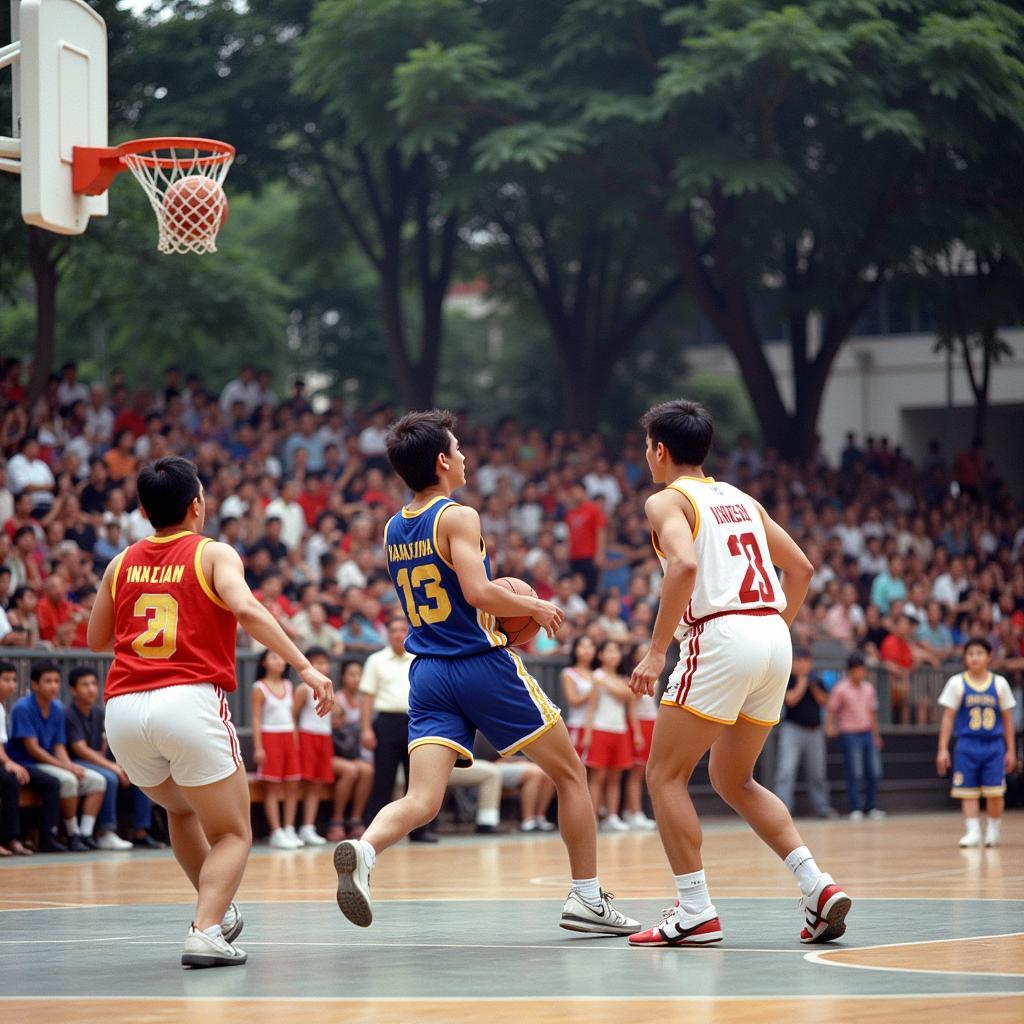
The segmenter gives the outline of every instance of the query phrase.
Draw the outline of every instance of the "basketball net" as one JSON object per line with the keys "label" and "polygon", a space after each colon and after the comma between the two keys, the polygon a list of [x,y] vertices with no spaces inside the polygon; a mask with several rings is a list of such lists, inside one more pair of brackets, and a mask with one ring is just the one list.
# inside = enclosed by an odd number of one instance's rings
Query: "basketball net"
{"label": "basketball net", "polygon": [[[216,237],[227,216],[227,200],[222,186],[233,159],[233,152],[219,152],[207,149],[165,145],[150,150],[123,154],[122,161],[145,191],[157,219],[159,232],[158,249],[164,254],[207,253],[216,252]],[[177,190],[173,187],[186,178],[191,179]]]}

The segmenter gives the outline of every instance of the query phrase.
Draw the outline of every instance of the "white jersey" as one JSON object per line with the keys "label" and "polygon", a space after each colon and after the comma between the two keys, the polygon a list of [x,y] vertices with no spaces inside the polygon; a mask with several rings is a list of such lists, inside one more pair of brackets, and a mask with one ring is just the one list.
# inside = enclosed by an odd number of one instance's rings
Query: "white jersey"
{"label": "white jersey", "polygon": [[[694,506],[695,518],[692,533],[697,563],[697,574],[693,592],[675,636],[680,641],[702,620],[725,613],[748,613],[763,609],[785,610],[786,602],[776,571],[770,560],[766,535],[756,502],[751,497],[730,484],[712,479],[682,476],[667,485],[686,496]],[[660,550],[656,534],[652,539],[663,568],[668,560]]]}
{"label": "white jersey", "polygon": [[[597,699],[592,722],[592,729],[600,731],[619,734],[627,733],[626,701],[617,699],[604,688],[599,686],[595,683],[597,690]],[[605,677],[606,673],[600,668],[594,671],[595,680]]]}
{"label": "white jersey", "polygon": [[331,716],[327,715],[321,718],[316,711],[316,696],[313,689],[303,683],[305,692],[305,701],[299,712],[298,721],[298,728],[300,732],[323,735],[330,735],[332,730]]}
{"label": "white jersey", "polygon": [[264,701],[261,717],[261,730],[265,733],[290,733],[294,731],[295,725],[293,714],[293,688],[290,681],[284,680],[285,690],[284,696],[278,697],[263,680],[258,680],[254,685],[263,693]]}
{"label": "white jersey", "polygon": [[[587,704],[585,702],[578,705],[569,707],[565,716],[565,722],[568,729],[585,728],[587,716]],[[581,697],[588,697],[593,687],[592,680],[573,667],[567,667],[563,674],[571,675],[572,680]]]}

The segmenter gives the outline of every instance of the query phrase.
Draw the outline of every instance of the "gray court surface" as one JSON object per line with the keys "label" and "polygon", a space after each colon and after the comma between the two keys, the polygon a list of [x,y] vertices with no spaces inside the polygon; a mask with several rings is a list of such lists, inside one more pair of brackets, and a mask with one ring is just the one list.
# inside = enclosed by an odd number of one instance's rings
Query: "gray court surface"
{"label": "gray court surface", "polygon": [[[0,1018],[3,998],[48,997],[399,998],[575,997],[929,995],[976,993],[1024,994],[1024,977],[973,973],[969,953],[956,973],[928,973],[927,945],[922,946],[921,971],[843,968],[806,958],[814,951],[1019,933],[1024,927],[1024,900],[856,900],[845,939],[829,946],[801,946],[795,939],[800,920],[795,899],[724,899],[716,901],[727,934],[724,944],[706,949],[630,949],[624,939],[575,936],[556,927],[560,903],[532,900],[450,901],[388,901],[377,904],[377,920],[369,930],[356,929],[341,917],[332,899],[306,902],[243,903],[245,930],[237,943],[251,955],[245,967],[198,971],[182,970],[178,957],[192,908],[187,905],[131,905],[0,912]],[[663,904],[652,900],[620,900],[622,909],[650,925]]]}

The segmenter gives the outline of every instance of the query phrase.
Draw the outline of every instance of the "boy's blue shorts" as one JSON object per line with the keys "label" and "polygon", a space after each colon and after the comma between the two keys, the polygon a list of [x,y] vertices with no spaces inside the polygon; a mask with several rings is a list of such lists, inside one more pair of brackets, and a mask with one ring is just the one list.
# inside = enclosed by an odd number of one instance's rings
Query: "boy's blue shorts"
{"label": "boy's blue shorts", "polygon": [[962,798],[975,798],[981,796],[1002,796],[1005,791],[1004,760],[1006,748],[1004,739],[1000,736],[994,739],[958,739],[953,753],[953,774],[951,796]]}
{"label": "boy's blue shorts", "polygon": [[459,752],[458,765],[472,765],[474,736],[478,728],[503,756],[513,754],[552,728],[560,719],[560,711],[529,672],[518,654],[506,647],[497,647],[479,654],[462,657],[444,657],[416,656],[410,669],[409,750],[430,743],[446,746]]}

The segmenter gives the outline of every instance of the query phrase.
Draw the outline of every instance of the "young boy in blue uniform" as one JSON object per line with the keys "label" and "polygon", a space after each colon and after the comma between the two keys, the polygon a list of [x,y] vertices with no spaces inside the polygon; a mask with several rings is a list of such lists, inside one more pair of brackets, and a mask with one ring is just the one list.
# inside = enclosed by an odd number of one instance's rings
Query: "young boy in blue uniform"
{"label": "young boy in blue uniform", "polygon": [[950,766],[949,743],[952,734],[957,740],[952,761],[953,773],[951,795],[962,800],[965,831],[959,842],[960,847],[979,847],[982,843],[980,824],[980,797],[985,796],[988,821],[983,844],[991,848],[998,845],[1005,790],[1005,777],[1015,766],[1015,742],[1011,709],[1016,703],[1006,678],[990,673],[991,646],[986,638],[973,638],[967,642],[964,654],[965,671],[948,680],[937,702],[944,708],[941,722],[936,763],[939,775],[944,777]]}
{"label": "young boy in blue uniform", "polygon": [[489,563],[476,510],[451,500],[451,493],[466,483],[465,458],[454,435],[455,419],[450,413],[434,410],[408,414],[392,426],[385,439],[390,463],[414,494],[412,501],[387,522],[384,540],[389,572],[410,627],[405,648],[416,656],[410,671],[409,722],[409,782],[406,796],[381,809],[361,839],[341,842],[335,850],[339,907],[348,919],[363,928],[373,922],[369,878],[378,853],[437,817],[453,766],[473,764],[472,743],[478,728],[504,757],[522,751],[548,774],[558,791],[559,827],[569,853],[572,881],[559,924],[568,930],[617,935],[633,934],[640,926],[617,911],[599,885],[596,862],[596,829],[584,771],[559,712],[508,644],[499,624],[504,617],[530,616],[553,637],[565,617],[556,605],[533,596],[518,595],[491,582]]}

